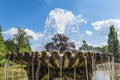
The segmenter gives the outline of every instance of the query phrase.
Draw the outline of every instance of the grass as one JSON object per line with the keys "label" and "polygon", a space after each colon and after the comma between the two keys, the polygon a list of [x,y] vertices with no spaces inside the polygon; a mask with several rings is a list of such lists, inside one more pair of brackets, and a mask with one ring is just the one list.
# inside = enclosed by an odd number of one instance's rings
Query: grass
{"label": "grass", "polygon": [[[15,80],[27,80],[27,76],[25,71],[22,66],[21,68],[21,65],[19,65],[15,64],[14,66],[14,70],[15,71],[13,71],[13,66],[11,65],[10,67],[10,64],[8,68],[7,69],[7,74],[6,72],[7,76],[6,74],[6,80],[12,80],[12,78],[14,79]],[[5,76],[4,71],[5,68],[3,66],[1,67],[0,68],[0,80],[5,80]],[[14,76],[12,77],[13,72],[14,72],[14,74]]]}

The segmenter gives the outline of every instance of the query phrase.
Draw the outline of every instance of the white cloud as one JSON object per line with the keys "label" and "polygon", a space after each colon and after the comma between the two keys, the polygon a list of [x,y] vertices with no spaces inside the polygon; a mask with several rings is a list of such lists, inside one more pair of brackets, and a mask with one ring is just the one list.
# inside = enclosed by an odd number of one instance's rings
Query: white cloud
{"label": "white cloud", "polygon": [[89,46],[98,47],[99,45],[87,42],[87,43]]}
{"label": "white cloud", "polygon": [[8,30],[3,32],[3,34],[9,35],[13,35],[12,36],[17,33],[17,28],[11,27],[13,28],[11,28]]}
{"label": "white cloud", "polygon": [[107,36],[109,32],[109,27],[112,25],[114,25],[116,32],[117,30],[119,41],[120,39],[120,19],[107,19],[109,20],[96,21],[92,23],[92,25],[96,31],[100,31],[98,32],[102,33],[103,36]]}
{"label": "white cloud", "polygon": [[107,43],[105,42],[101,42],[101,44],[91,43],[86,43],[90,46],[97,47],[101,47],[107,45]]}
{"label": "white cloud", "polygon": [[[33,37],[33,40],[39,40],[39,38],[43,37],[43,34],[38,32],[35,32],[29,29],[24,29],[28,36],[29,35]],[[3,32],[3,34],[10,35],[12,36],[17,33],[18,29],[13,27],[8,30]]]}
{"label": "white cloud", "polygon": [[91,31],[87,30],[86,33],[87,35],[91,36],[93,33]]}
{"label": "white cloud", "polygon": [[29,29],[25,29],[25,31],[27,34],[28,35],[32,36],[33,38],[33,40],[39,40],[39,38],[43,37],[43,34],[38,32],[35,32]]}
{"label": "white cloud", "polygon": [[[75,15],[70,11],[58,8],[55,9],[50,11],[50,12],[46,20],[45,26],[48,30],[49,26],[50,28],[54,28],[54,31],[55,29],[57,33],[64,33],[66,29],[66,27],[70,27],[72,25],[79,27],[77,26],[80,25],[82,23],[86,23],[86,22],[82,17],[82,15],[76,15],[78,16]],[[70,29],[74,32],[76,32],[76,31],[75,27]]]}
{"label": "white cloud", "polygon": [[[41,47],[41,45],[39,44],[33,44],[31,45],[32,51],[39,51]],[[42,47],[43,47],[43,46],[42,45]]]}

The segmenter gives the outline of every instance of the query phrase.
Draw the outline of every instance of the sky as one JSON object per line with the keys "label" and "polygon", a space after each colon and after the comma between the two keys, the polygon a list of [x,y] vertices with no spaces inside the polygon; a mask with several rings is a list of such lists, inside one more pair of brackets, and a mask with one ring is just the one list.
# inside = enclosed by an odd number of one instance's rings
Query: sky
{"label": "sky", "polygon": [[23,29],[27,32],[27,35],[29,35],[33,36],[33,40],[31,40],[31,45],[33,50],[39,50],[39,48],[41,45],[41,43],[48,42],[49,40],[50,39],[45,40],[43,39],[47,39],[45,37],[49,38],[55,34],[57,33],[61,33],[67,35],[70,39],[72,41],[76,42],[80,45],[82,41],[82,40],[86,40],[86,41],[89,45],[98,46],[103,46],[107,44],[107,36],[109,32],[109,27],[112,25],[114,25],[116,30],[117,31],[119,40],[120,40],[120,0],[0,0],[0,25],[2,26],[4,39],[12,38],[13,36],[13,34],[17,33],[17,27],[19,27]]}

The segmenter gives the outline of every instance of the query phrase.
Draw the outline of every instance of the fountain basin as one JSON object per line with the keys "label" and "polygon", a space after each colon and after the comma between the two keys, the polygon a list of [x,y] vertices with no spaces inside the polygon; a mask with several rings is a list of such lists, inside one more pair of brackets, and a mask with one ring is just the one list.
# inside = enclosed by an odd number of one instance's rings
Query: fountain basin
{"label": "fountain basin", "polygon": [[[12,61],[13,62],[23,65],[26,65],[26,67],[24,67],[26,71],[28,76],[28,80],[53,80],[57,79],[66,80],[92,80],[93,77],[93,80],[98,80],[97,78],[101,77],[103,73],[103,69],[104,71],[108,70],[111,72],[109,73],[114,73],[114,69],[113,65],[114,61],[114,57],[112,53],[103,53],[85,52],[75,50],[75,46],[73,42],[68,42],[69,38],[62,34],[57,34],[52,38],[53,42],[50,42],[45,45],[45,51],[42,51],[38,52],[38,51],[29,53],[31,52],[19,53],[21,52],[15,53],[8,53],[7,55],[7,59]],[[102,64],[103,65],[107,63],[111,63],[108,65],[104,66],[97,68],[97,66]],[[106,80],[110,78],[107,77],[106,79]],[[111,74],[110,77],[113,77]],[[102,71],[100,71],[101,69]],[[105,75],[107,76],[109,75]]]}
{"label": "fountain basin", "polygon": [[[28,53],[30,52],[20,53],[11,53],[7,54],[7,58],[12,61],[19,64],[24,65],[26,65],[25,70],[27,71],[28,77],[29,80],[33,80],[33,76],[34,78],[34,80],[40,80],[46,76],[44,75],[48,75],[49,73],[49,80],[53,80],[55,78],[64,78],[65,76],[69,77],[74,80],[74,77],[77,80],[83,79],[86,80],[92,80],[92,77],[94,78],[93,80],[96,80],[94,76],[98,76],[98,72],[102,77],[102,71],[97,71],[97,65],[113,61],[113,54],[109,53],[104,54],[89,52],[84,52],[86,53],[79,51],[73,52],[69,50],[66,50],[63,54],[63,55],[58,51],[54,51],[50,53],[50,52],[45,51],[39,52],[34,52]],[[96,72],[96,73],[93,77],[94,72]]]}

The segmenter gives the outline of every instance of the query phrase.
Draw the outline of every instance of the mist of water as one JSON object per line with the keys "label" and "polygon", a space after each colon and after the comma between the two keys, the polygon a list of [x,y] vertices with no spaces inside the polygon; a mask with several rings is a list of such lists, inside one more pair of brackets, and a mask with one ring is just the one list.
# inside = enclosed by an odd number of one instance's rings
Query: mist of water
{"label": "mist of water", "polygon": [[97,65],[97,69],[94,73],[94,74],[92,78],[92,80],[114,80],[114,58],[113,56],[111,63],[109,59],[107,63],[102,63],[101,65]]}

